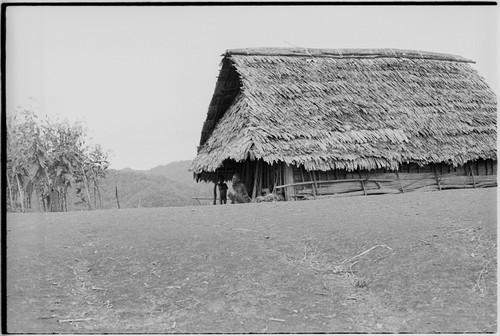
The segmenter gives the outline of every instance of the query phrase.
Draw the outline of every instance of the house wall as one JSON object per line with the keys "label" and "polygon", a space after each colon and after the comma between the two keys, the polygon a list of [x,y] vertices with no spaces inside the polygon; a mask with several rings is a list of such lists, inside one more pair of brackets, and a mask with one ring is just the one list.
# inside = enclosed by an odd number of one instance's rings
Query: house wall
{"label": "house wall", "polygon": [[[459,167],[453,167],[444,163],[438,164],[432,164],[422,167],[414,163],[403,164],[398,172],[388,171],[383,169],[367,171],[361,170],[349,172],[344,170],[320,171],[307,171],[301,166],[295,166],[284,169],[293,177],[288,179],[286,184],[309,182],[315,182],[311,184],[298,185],[286,188],[286,200],[306,198],[320,198],[324,196],[338,196],[379,194],[407,192],[418,190],[437,190],[457,188],[467,188],[496,186],[497,161],[491,160],[478,160]],[[322,183],[322,181],[331,181],[331,183]]]}

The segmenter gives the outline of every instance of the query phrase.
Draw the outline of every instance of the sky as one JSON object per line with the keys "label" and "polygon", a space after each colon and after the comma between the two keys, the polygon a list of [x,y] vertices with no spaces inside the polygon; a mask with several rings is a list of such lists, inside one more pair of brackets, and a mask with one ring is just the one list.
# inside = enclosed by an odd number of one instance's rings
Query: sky
{"label": "sky", "polygon": [[88,127],[92,142],[110,151],[111,169],[129,168],[145,170],[175,161],[194,159],[208,108],[215,86],[222,54],[228,49],[258,47],[356,48],[391,48],[438,52],[463,56],[477,62],[473,66],[498,95],[498,6],[238,6],[148,6],[136,7],[122,6],[100,7],[88,6],[11,6],[7,7],[6,36],[6,73],[7,113],[14,113],[17,106],[33,105],[40,116],[56,116],[71,122],[82,121]]}

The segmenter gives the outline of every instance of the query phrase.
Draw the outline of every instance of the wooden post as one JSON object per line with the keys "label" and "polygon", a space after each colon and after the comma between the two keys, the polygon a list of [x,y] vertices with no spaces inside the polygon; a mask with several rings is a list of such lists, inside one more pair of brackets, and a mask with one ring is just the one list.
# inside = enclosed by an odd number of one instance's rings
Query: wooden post
{"label": "wooden post", "polygon": [[365,182],[367,183],[369,181],[370,171],[369,169],[367,172],[367,175],[366,180],[362,181],[362,185],[365,196],[367,195],[366,187]]}
{"label": "wooden post", "polygon": [[271,192],[276,193],[276,186],[280,184],[278,184],[279,180],[279,164],[275,165],[273,163],[273,166],[272,166],[274,170],[273,173],[273,179],[274,179],[273,183],[273,187],[271,191]]}
{"label": "wooden post", "polygon": [[214,186],[213,193],[214,191],[213,205],[216,205],[217,195],[217,184],[218,183],[214,182]]}
{"label": "wooden post", "polygon": [[[283,162],[282,164],[283,178],[283,184],[290,184],[294,183],[293,172],[293,168]],[[285,200],[289,202],[292,198],[293,193],[294,195],[294,187],[292,186],[290,187],[286,187],[285,190]]]}
{"label": "wooden post", "polygon": [[[299,169],[301,177],[301,182],[304,182],[305,181],[303,172],[303,168],[301,164],[299,167]],[[305,189],[305,186],[304,186],[300,189],[303,190]],[[296,197],[293,198],[296,200]]]}
{"label": "wooden post", "polygon": [[313,195],[314,199],[316,199],[317,191],[317,187],[316,180],[314,174],[314,170],[313,172],[309,172],[311,180],[315,183],[312,184]]}
{"label": "wooden post", "polygon": [[271,191],[271,183],[272,185],[271,178],[271,166],[269,164],[265,164],[267,175],[267,180],[266,178],[267,184],[267,186],[266,186],[269,190],[270,193]]}
{"label": "wooden post", "polygon": [[439,178],[437,170],[435,165],[434,164],[434,169],[435,175],[439,190],[442,190],[440,182],[440,178]]}
{"label": "wooden post", "polygon": [[472,178],[473,183],[473,187],[476,188],[475,177],[473,171],[472,163],[469,163],[469,166]]}
{"label": "wooden post", "polygon": [[401,181],[397,170],[395,171],[397,176],[397,177],[400,184],[401,190],[404,194],[405,192]]}
{"label": "wooden post", "polygon": [[367,194],[365,186],[364,180],[361,180],[361,183],[364,194],[366,197]]}
{"label": "wooden post", "polygon": [[259,188],[258,184],[259,184],[261,180],[259,175],[261,174],[261,164],[260,160],[257,160],[255,166],[255,170],[253,188],[252,196],[252,200],[254,203],[257,196],[257,193]]}
{"label": "wooden post", "polygon": [[[365,185],[363,180],[359,181],[361,182],[362,189],[364,193],[365,197],[367,195],[366,188],[365,190]],[[358,175],[360,180],[361,179],[363,178],[361,174],[361,171],[358,170]]]}
{"label": "wooden post", "polygon": [[115,195],[117,203],[118,209],[120,209],[120,206],[118,192],[118,177],[116,173],[115,174]]}

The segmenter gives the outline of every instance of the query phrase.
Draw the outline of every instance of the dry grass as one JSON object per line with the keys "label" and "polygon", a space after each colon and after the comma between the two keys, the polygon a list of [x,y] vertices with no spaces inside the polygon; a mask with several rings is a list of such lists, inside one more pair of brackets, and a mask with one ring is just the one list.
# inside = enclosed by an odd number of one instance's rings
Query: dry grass
{"label": "dry grass", "polygon": [[496,308],[496,188],[450,191],[364,197],[313,201],[174,208],[138,209],[50,214],[13,214],[8,216],[7,295],[8,331],[46,333],[141,333],[344,332],[493,332],[497,329]]}

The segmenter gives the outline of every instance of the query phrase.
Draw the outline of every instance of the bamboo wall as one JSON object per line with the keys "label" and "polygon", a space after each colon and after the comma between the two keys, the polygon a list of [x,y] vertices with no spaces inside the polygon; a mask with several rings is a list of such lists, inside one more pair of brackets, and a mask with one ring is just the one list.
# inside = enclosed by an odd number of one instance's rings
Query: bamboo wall
{"label": "bamboo wall", "polygon": [[[293,183],[316,182],[312,184],[299,185],[288,188],[291,198],[296,199],[320,198],[324,196],[346,196],[408,192],[418,190],[437,190],[457,188],[472,188],[497,186],[496,174],[497,170],[497,162],[492,160],[478,160],[456,168],[443,163],[420,167],[416,164],[403,164],[398,172],[384,170],[360,171],[348,172],[344,170],[306,172],[302,166],[295,166],[290,169],[293,175]],[[322,183],[322,181],[336,181],[340,183]]]}

